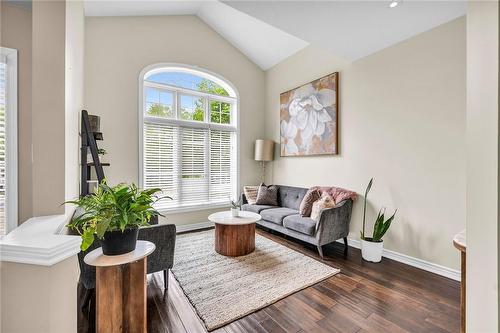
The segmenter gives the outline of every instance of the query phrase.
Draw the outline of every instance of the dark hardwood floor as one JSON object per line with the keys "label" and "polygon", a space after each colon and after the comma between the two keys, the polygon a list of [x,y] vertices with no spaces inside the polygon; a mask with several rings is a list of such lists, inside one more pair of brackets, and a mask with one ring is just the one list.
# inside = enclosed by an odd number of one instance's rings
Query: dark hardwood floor
{"label": "dark hardwood floor", "polygon": [[[459,332],[459,303],[460,291],[458,282],[384,258],[381,263],[375,264],[362,261],[359,249],[349,248],[348,258],[343,258],[343,244],[334,244],[324,247],[325,258],[324,263],[341,269],[341,273],[315,285],[305,289],[215,331],[217,333],[270,332],[320,333],[325,332],[444,332]],[[161,272],[148,276],[148,333],[167,332],[186,332],[177,313],[170,303],[163,291],[163,278]],[[300,242],[286,239],[259,229],[258,233],[307,255],[320,260],[315,248]]]}

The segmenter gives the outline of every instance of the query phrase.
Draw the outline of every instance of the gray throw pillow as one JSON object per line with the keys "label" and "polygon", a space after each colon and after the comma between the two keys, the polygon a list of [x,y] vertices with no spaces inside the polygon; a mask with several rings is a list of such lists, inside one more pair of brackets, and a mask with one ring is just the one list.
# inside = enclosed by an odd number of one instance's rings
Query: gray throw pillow
{"label": "gray throw pillow", "polygon": [[261,184],[258,191],[256,203],[258,205],[267,205],[276,206],[278,205],[277,198],[278,191],[278,187],[274,185],[267,186],[263,184]]}

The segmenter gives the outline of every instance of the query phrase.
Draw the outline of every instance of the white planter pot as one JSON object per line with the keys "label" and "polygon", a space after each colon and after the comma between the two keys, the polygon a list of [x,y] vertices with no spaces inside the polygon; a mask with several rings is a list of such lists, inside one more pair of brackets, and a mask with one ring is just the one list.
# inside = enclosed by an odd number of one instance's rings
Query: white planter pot
{"label": "white planter pot", "polygon": [[239,209],[235,208],[231,208],[231,211],[232,217],[238,217],[239,215]]}
{"label": "white planter pot", "polygon": [[362,240],[361,241],[362,258],[367,261],[374,262],[376,263],[381,261],[382,257],[383,245],[383,241],[381,242],[373,242]]}

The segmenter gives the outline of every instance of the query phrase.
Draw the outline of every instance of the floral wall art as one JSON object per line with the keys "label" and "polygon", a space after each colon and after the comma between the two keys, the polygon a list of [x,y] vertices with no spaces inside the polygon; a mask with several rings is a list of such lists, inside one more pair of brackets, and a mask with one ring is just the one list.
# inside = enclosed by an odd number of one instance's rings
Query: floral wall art
{"label": "floral wall art", "polygon": [[335,72],[292,90],[285,92],[280,95],[280,112],[281,156],[296,156],[319,155],[338,154],[338,146],[338,72]]}

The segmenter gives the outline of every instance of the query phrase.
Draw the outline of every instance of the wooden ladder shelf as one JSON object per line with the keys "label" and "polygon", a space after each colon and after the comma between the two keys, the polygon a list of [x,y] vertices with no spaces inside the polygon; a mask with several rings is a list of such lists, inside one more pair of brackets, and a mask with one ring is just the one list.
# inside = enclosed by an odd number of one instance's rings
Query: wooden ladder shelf
{"label": "wooden ladder shelf", "polygon": [[[103,138],[102,133],[98,132],[93,132],[91,129],[88,113],[86,110],[82,110],[81,121],[81,187],[80,196],[82,197],[90,194],[90,184],[96,182],[101,183],[105,177],[103,167],[110,164],[100,162],[98,151],[97,140],[102,140]],[[94,166],[97,177],[97,180],[91,180],[92,168]],[[92,156],[92,161],[88,161],[87,156],[89,148]]]}

